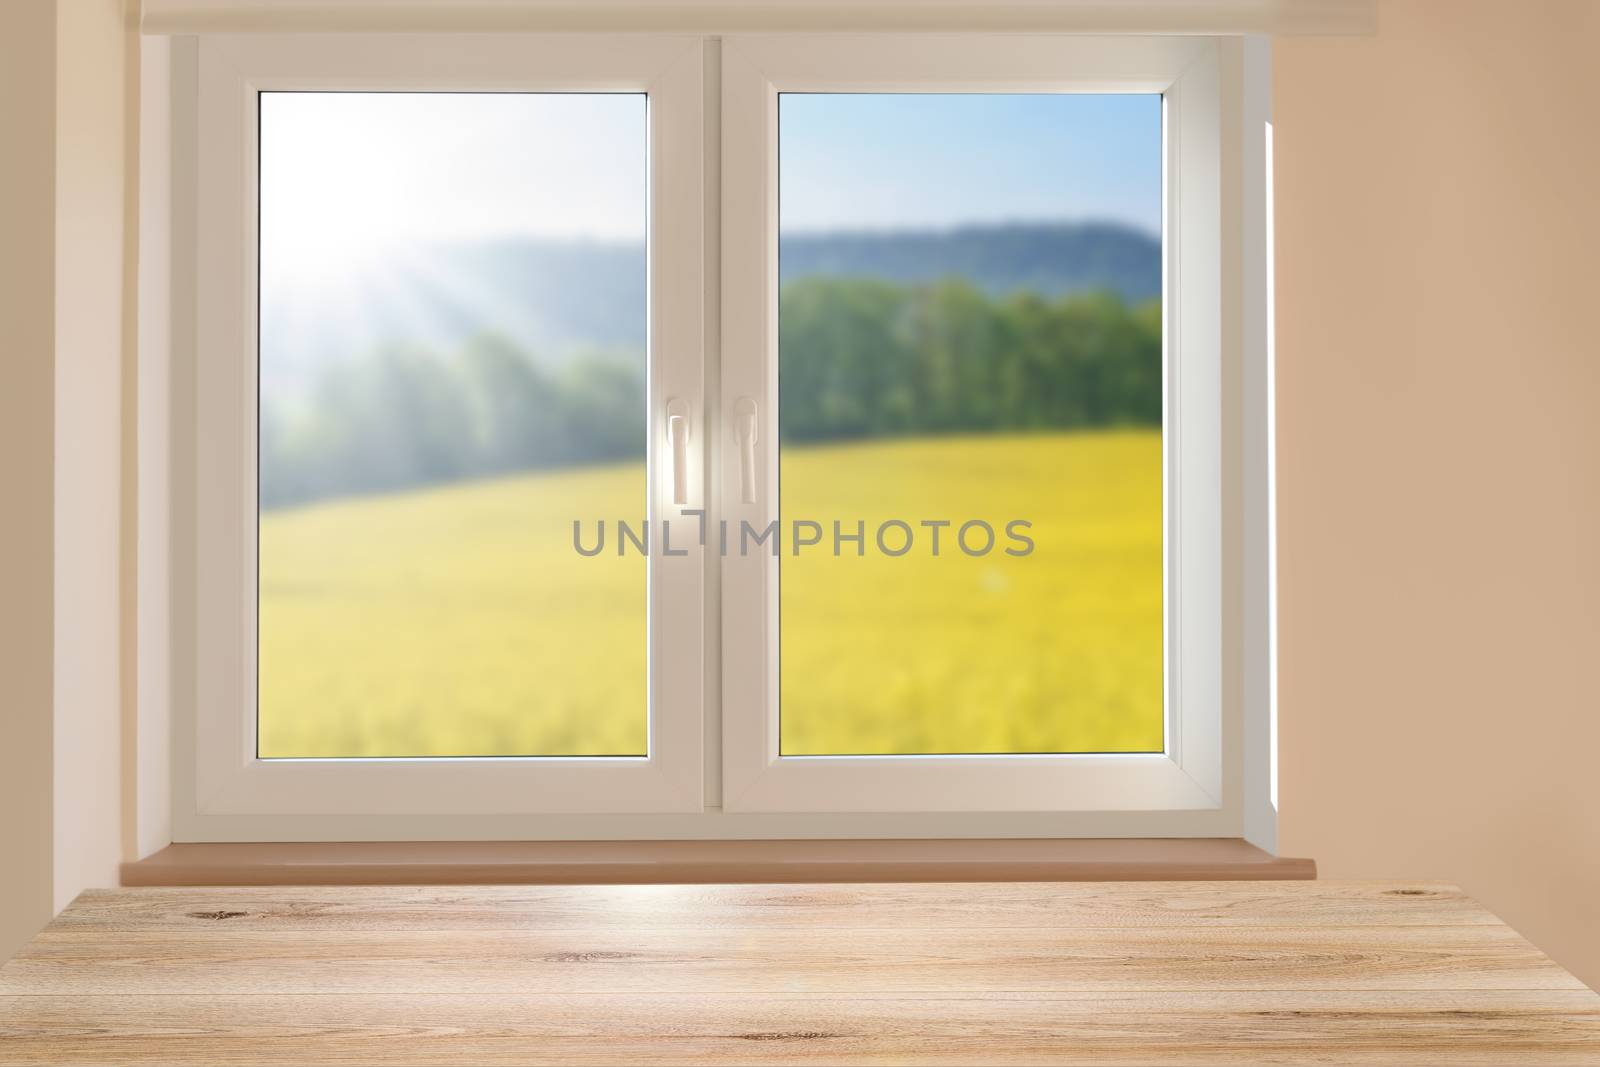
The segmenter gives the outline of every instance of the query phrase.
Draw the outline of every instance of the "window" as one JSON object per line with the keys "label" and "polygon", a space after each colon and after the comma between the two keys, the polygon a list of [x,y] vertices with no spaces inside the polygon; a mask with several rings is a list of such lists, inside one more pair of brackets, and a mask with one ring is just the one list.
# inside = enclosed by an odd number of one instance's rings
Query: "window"
{"label": "window", "polygon": [[1240,834],[1257,804],[1259,688],[1232,666],[1261,607],[1253,545],[1265,513],[1226,502],[1257,502],[1251,388],[1264,369],[1263,298],[1244,284],[1265,253],[1247,238],[1265,203],[1249,134],[1264,111],[1264,44],[1224,38],[958,37],[201,37],[175,50],[175,84],[194,84],[192,123],[177,129],[174,180],[195,183],[192,367],[176,360],[179,442],[191,440],[194,617],[178,655],[195,679],[175,732],[178,839],[284,838]]}
{"label": "window", "polygon": [[[307,834],[372,834],[362,816],[694,811],[702,804],[703,555],[581,559],[571,552],[571,522],[581,509],[617,508],[636,530],[663,519],[666,428],[655,410],[703,397],[701,168],[703,43],[678,39],[542,40],[398,37],[362,50],[339,38],[205,37],[195,47],[196,303],[196,626],[192,762],[178,757],[178,832],[193,790],[192,834],[234,834],[235,818],[311,816]],[[599,482],[572,475],[605,464]]]}
{"label": "window", "polygon": [[[901,108],[894,130],[862,138],[917,167],[916,148],[952,137],[985,161],[979,196],[992,201],[1017,178],[1005,155],[1048,161],[1062,150],[1036,129],[997,145],[1006,127],[1043,112],[1067,132],[1098,109],[1125,107],[1117,132],[1132,143],[1117,182],[1138,212],[1140,104],[1160,97],[1162,372],[1159,505],[1150,499],[1151,463],[1138,459],[1139,406],[1152,398],[1132,383],[1121,461],[1028,460],[1052,435],[1036,433],[1004,455],[992,455],[1000,431],[997,378],[964,381],[948,394],[988,410],[941,410],[924,398],[902,405],[899,416],[970,433],[922,436],[927,453],[886,474],[855,503],[875,510],[916,491],[915,479],[946,488],[964,478],[975,495],[966,513],[947,490],[938,493],[939,514],[897,517],[947,520],[1009,522],[1029,515],[998,514],[1006,481],[1031,476],[1056,485],[1009,505],[1035,511],[1034,551],[1023,559],[953,554],[936,578],[906,577],[890,605],[918,596],[914,625],[929,635],[860,689],[854,707],[925,669],[931,679],[900,700],[899,723],[927,735],[939,728],[954,740],[895,752],[893,740],[867,752],[846,742],[800,754],[809,694],[826,685],[785,662],[811,634],[851,625],[842,601],[820,604],[831,578],[850,595],[867,585],[861,559],[814,558],[809,561],[753,555],[723,559],[723,805],[746,811],[1007,812],[1003,825],[1047,832],[1123,832],[1111,826],[1229,834],[1241,819],[1243,790],[1225,783],[1240,771],[1243,709],[1224,695],[1224,405],[1239,413],[1223,391],[1224,301],[1239,298],[1223,267],[1224,73],[1243,56],[1213,40],[931,40],[899,52],[862,39],[729,41],[723,49],[723,407],[779,413],[776,436],[765,423],[754,435],[757,493],[730,507],[756,526],[782,518],[792,470],[802,493],[848,492],[849,479],[873,474],[860,453],[811,490],[803,447],[784,435],[791,357],[805,359],[793,311],[785,323],[783,205],[824,195],[781,185],[821,166],[807,147],[806,107],[832,109],[823,137],[850,139],[867,111]],[[951,632],[953,612],[972,613],[981,595],[1025,597],[1017,583],[1048,584],[1050,569],[1075,567],[1071,594],[1088,595],[1096,582],[1125,582],[1086,623],[1092,642],[1119,626],[1118,646],[1143,664],[1089,702],[1128,731],[1129,743],[1071,741],[1090,732],[1071,702],[1091,687],[1081,668],[1071,683],[1056,673],[1075,653],[1070,633],[1051,638],[995,611]],[[1054,743],[1013,742],[1000,751],[949,725],[967,717],[965,648],[989,652],[970,672],[989,672],[986,727],[1024,731],[1031,687],[1041,688]],[[929,159],[919,165],[921,189],[894,177],[874,196],[828,188],[852,210],[906,211],[960,181],[963,159]],[[971,365],[981,346],[941,324],[924,325],[920,345],[945,343],[944,374],[994,374],[993,364]],[[1116,159],[1112,142],[1100,138],[1063,180],[1008,195],[1065,197],[1089,169]],[[1095,562],[1073,535],[1127,526],[1101,547],[1124,555],[1119,568]],[[1148,625],[1153,543],[1161,554],[1163,631],[1159,645]],[[1038,657],[1003,663],[1006,639],[1047,643]],[[847,164],[842,144],[823,163],[849,168],[848,180],[873,181],[870,164]],[[1060,434],[1061,446],[1111,448],[1113,435]],[[1133,498],[1114,513],[1088,514],[1095,496]],[[1157,684],[1162,691],[1159,745],[1149,711]],[[936,254],[926,246],[908,258],[927,271]],[[1100,670],[1110,659],[1104,645],[1084,654]],[[1046,100],[1041,94],[1094,95],[1090,100]],[[1028,387],[1029,401],[1045,400],[1047,385]],[[858,641],[830,653],[848,663]],[[921,94],[908,102],[866,93]],[[895,389],[885,384],[876,395],[895,403]],[[1086,492],[1096,470],[1104,492]],[[836,401],[833,418],[855,417]]]}
{"label": "window", "polygon": [[780,752],[784,756],[1163,752],[1161,210],[1162,138],[1160,94],[1018,93],[921,94],[840,92],[779,95],[779,486],[783,526],[819,543],[780,552]]}
{"label": "window", "polygon": [[[646,115],[644,94],[266,92],[260,94],[259,536],[257,752],[261,758],[647,756],[646,559],[607,555],[572,567],[571,516],[646,514]],[[572,473],[603,466],[603,477]]]}

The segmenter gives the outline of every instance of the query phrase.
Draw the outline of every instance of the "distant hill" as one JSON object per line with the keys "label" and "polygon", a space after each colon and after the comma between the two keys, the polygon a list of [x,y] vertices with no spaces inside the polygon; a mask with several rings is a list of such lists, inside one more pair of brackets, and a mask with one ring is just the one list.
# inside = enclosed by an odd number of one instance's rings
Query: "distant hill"
{"label": "distant hill", "polygon": [[906,283],[928,282],[951,276],[964,278],[993,295],[1030,289],[1051,296],[1096,289],[1115,291],[1131,302],[1159,295],[1161,288],[1161,253],[1158,239],[1141,231],[1109,223],[1032,223],[961,227],[951,230],[818,233],[786,235],[782,241],[780,269],[784,282],[815,275],[864,276]]}
{"label": "distant hill", "polygon": [[[476,333],[500,333],[547,366],[559,366],[584,349],[641,351],[645,336],[646,264],[642,244],[528,240],[438,246],[424,255],[385,262],[363,288],[305,288],[262,303],[262,389],[264,397],[302,396],[323,363],[398,342],[447,355]],[[874,277],[908,284],[961,276],[993,295],[1031,289],[1050,296],[1093,289],[1110,289],[1133,301],[1160,294],[1160,242],[1142,231],[1107,223],[1021,223],[949,229],[789,234],[783,238],[781,269],[784,282],[815,275]]]}

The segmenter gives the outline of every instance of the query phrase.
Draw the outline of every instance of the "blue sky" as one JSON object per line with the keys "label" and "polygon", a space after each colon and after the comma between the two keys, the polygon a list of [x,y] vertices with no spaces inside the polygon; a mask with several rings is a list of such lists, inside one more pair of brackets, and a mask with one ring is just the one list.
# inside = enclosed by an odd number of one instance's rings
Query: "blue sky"
{"label": "blue sky", "polygon": [[787,231],[854,229],[945,228],[966,223],[1053,220],[1114,220],[1159,235],[1161,202],[1161,104],[1155,94],[785,94],[780,97],[780,224]]}
{"label": "blue sky", "polygon": [[[643,94],[272,93],[261,100],[263,267],[305,280],[345,276],[360,258],[369,261],[430,240],[473,240],[523,236],[636,240],[644,237],[648,180],[646,103]],[[974,222],[1111,219],[1160,233],[1160,99],[1158,95],[1020,94],[784,94],[780,99],[780,219],[785,230],[939,228]]]}

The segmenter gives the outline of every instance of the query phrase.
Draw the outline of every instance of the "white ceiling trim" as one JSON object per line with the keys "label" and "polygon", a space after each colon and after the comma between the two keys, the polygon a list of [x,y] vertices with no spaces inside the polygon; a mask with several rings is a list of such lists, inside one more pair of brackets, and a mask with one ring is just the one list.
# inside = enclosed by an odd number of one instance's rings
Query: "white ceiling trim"
{"label": "white ceiling trim", "polygon": [[1369,34],[1376,29],[1376,0],[851,0],[421,0],[141,0],[141,30],[152,35],[218,32],[658,32],[708,34],[795,32],[1047,32],[1235,34]]}

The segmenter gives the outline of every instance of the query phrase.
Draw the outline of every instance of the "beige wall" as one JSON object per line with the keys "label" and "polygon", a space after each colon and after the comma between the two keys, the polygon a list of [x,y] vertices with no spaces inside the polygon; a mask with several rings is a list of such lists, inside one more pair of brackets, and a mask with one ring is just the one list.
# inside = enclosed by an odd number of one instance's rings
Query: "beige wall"
{"label": "beige wall", "polygon": [[9,0],[0,11],[0,280],[0,488],[4,502],[0,516],[0,796],[0,959],[10,955],[51,915],[53,628],[53,502],[54,292],[55,0]]}
{"label": "beige wall", "polygon": [[1589,2],[1384,2],[1375,38],[1281,41],[1275,51],[1275,126],[1277,171],[1281,842],[1287,853],[1315,856],[1325,877],[1401,876],[1455,879],[1591,985],[1600,987],[1600,523],[1600,293],[1600,93],[1593,72],[1600,45],[1600,4]]}
{"label": "beige wall", "polygon": [[83,887],[115,885],[121,848],[121,529],[121,363],[124,353],[124,23],[121,0],[9,0],[0,9],[0,266],[0,316],[5,338],[0,368],[0,458],[5,506],[0,532],[0,672],[5,694],[0,726],[0,959],[10,954]]}
{"label": "beige wall", "polygon": [[121,0],[57,0],[55,302],[55,632],[54,817],[56,828],[53,899],[58,910],[85,887],[116,885],[121,850],[122,678],[121,674],[122,374],[124,331],[124,53],[125,29]]}

